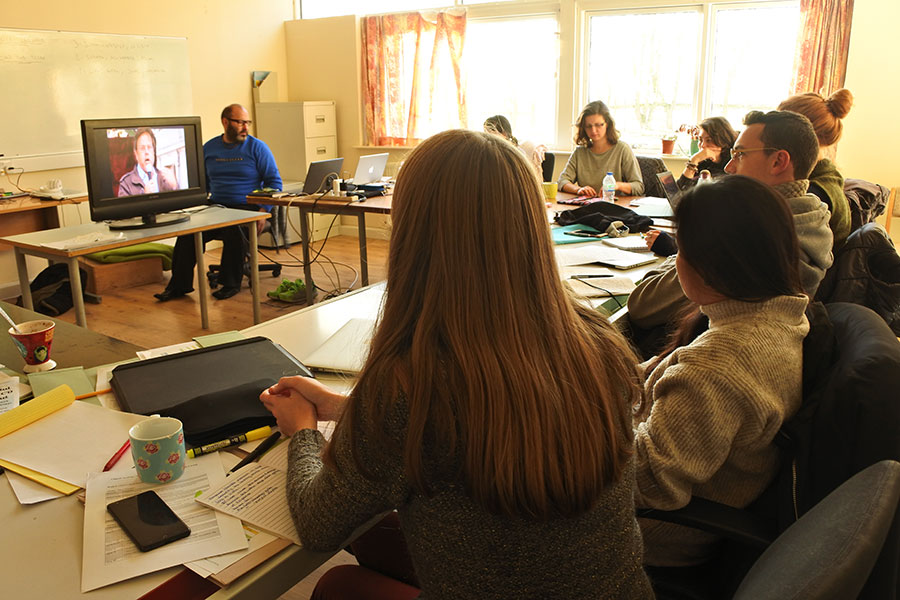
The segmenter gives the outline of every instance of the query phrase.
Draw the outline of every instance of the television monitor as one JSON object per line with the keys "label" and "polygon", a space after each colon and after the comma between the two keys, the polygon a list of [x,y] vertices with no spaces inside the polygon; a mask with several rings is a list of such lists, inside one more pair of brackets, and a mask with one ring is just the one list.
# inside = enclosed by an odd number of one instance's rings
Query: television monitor
{"label": "television monitor", "polygon": [[81,125],[91,218],[95,221],[109,221],[110,229],[129,229],[167,225],[188,220],[189,214],[169,212],[208,203],[203,155],[200,117],[195,116],[171,117],[81,120]]}

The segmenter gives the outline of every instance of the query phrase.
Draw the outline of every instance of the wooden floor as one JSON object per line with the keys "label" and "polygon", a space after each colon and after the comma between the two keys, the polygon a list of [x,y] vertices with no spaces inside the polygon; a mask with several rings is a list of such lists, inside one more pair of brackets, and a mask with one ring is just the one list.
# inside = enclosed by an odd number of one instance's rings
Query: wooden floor
{"label": "wooden floor", "polygon": [[[163,303],[156,300],[152,295],[163,290],[165,282],[128,288],[120,288],[104,293],[100,304],[86,303],[87,324],[90,329],[147,348],[159,347],[189,340],[196,336],[219,332],[243,329],[252,325],[252,298],[247,278],[243,279],[242,292],[224,301],[210,297],[209,308],[210,330],[203,330],[200,325],[200,306],[196,291],[184,297]],[[338,288],[345,290],[352,284],[354,289],[360,288],[357,274],[360,267],[357,237],[337,236],[328,239],[321,256],[313,265],[313,279],[318,287],[327,291],[318,291],[317,301],[321,301],[328,291]],[[283,279],[302,279],[301,250],[299,244],[286,251],[262,250],[265,256],[260,256],[260,263],[267,262],[266,256],[285,266],[278,278],[271,277],[271,273],[260,272],[262,295],[261,315],[263,322],[304,307],[306,303],[290,304],[266,298],[265,292],[275,289]],[[367,246],[370,284],[385,279],[388,241],[369,238]],[[220,262],[220,249],[205,252],[206,265]],[[75,323],[74,309],[62,314],[60,319]],[[195,281],[194,290],[200,290]],[[334,262],[330,264],[325,257]]]}

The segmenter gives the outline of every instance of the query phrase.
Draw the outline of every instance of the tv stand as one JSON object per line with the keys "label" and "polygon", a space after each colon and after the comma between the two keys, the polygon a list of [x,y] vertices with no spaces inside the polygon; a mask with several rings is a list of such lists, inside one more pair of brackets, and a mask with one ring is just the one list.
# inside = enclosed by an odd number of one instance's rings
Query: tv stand
{"label": "tv stand", "polygon": [[186,213],[173,212],[169,213],[152,214],[134,218],[108,221],[109,230],[128,230],[149,228],[169,225],[189,221],[190,215]]}

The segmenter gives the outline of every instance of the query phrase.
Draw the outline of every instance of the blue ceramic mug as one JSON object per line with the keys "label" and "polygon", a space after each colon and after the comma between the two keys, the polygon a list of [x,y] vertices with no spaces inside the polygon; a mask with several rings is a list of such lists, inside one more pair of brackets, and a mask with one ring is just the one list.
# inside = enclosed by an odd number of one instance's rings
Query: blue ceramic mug
{"label": "blue ceramic mug", "polygon": [[131,449],[136,471],[142,481],[150,483],[165,483],[175,480],[183,474],[186,453],[184,441],[183,426],[180,420],[169,417],[153,417],[135,424],[129,431]]}

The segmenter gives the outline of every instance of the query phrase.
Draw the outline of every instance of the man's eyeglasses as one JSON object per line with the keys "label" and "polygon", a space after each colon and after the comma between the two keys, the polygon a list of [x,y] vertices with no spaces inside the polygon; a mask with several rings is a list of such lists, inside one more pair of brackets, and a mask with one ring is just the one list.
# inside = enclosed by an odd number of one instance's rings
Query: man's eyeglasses
{"label": "man's eyeglasses", "polygon": [[252,125],[252,120],[244,120],[234,119],[227,117],[226,118],[227,120],[233,123],[240,125],[248,126]]}
{"label": "man's eyeglasses", "polygon": [[777,151],[781,149],[770,147],[761,147],[759,148],[731,149],[731,154],[732,160],[741,161],[743,157],[743,155],[749,152],[762,151]]}

